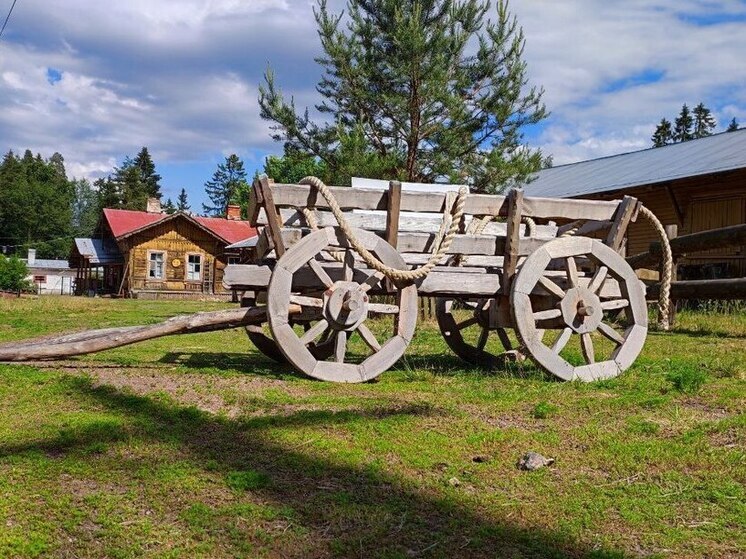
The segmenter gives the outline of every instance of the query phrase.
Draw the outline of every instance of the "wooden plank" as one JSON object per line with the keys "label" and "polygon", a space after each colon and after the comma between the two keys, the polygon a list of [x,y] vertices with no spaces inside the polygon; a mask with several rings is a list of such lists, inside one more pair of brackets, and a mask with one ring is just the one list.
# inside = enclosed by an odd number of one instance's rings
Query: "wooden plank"
{"label": "wooden plank", "polygon": [[[583,220],[611,220],[619,203],[618,201],[582,200],[525,197],[524,202],[524,216],[546,219]],[[388,205],[388,195],[387,191],[341,187],[329,187],[342,209],[386,210]],[[271,188],[276,207],[296,207],[314,206],[318,208],[328,208],[326,201],[321,198],[314,200],[313,189],[305,185],[277,184]],[[446,193],[432,193],[403,191],[401,199],[401,211],[442,213]],[[497,195],[469,194],[465,204],[465,213],[473,215],[492,215],[507,216],[506,197]]]}
{"label": "wooden plank", "polygon": [[[671,285],[671,298],[676,300],[693,299],[706,299],[731,300],[746,299],[746,278],[729,279],[691,280],[674,281]],[[657,299],[660,289],[660,284],[656,284],[648,287],[647,294],[647,299]]]}
{"label": "wooden plank", "polygon": [[[500,292],[500,275],[492,273],[476,272],[472,273],[450,267],[441,267],[433,270],[426,278],[419,280],[415,283],[417,291],[421,296],[447,295],[480,296],[492,296]],[[229,289],[247,289],[266,288],[272,274],[272,268],[268,265],[232,265],[225,268],[224,285]],[[292,291],[319,291],[325,289],[324,284],[312,270],[306,267],[299,270],[293,275]],[[620,297],[621,293],[618,282],[612,278],[607,278],[599,295],[603,299]],[[343,276],[342,264],[334,262],[322,264],[324,269],[332,281],[341,281]],[[361,282],[373,272],[369,269],[356,266],[354,280]],[[561,276],[552,276],[552,280],[560,288],[566,291],[569,287],[568,280]],[[539,296],[546,295],[546,291],[538,284],[532,294]],[[588,277],[581,277],[578,281],[580,286],[586,287],[592,279]],[[372,289],[371,293],[382,293],[377,289]]]}
{"label": "wooden plank", "polygon": [[[435,233],[439,231],[443,216],[439,213],[426,214],[409,212],[400,212],[398,232],[420,232]],[[387,215],[380,213],[358,212],[345,212],[345,219],[350,226],[372,231],[382,232],[387,230]],[[279,212],[284,227],[307,227],[303,213],[293,208],[281,208]],[[337,226],[338,222],[330,211],[315,210],[318,227]],[[536,225],[536,237],[549,239],[557,237],[558,229],[557,224]],[[507,224],[503,222],[491,221],[484,228],[482,234],[506,236]],[[266,224],[266,214],[263,210],[259,212],[258,224]],[[523,237],[528,236],[528,225],[522,224],[520,230]],[[464,215],[463,219],[466,228],[475,217]],[[604,222],[606,228],[610,227],[610,222]]]}
{"label": "wooden plank", "polygon": [[256,187],[258,180],[253,183],[249,193],[247,212],[249,222],[254,227],[256,227],[258,223],[259,213],[262,207],[263,199],[260,199],[260,197]]}

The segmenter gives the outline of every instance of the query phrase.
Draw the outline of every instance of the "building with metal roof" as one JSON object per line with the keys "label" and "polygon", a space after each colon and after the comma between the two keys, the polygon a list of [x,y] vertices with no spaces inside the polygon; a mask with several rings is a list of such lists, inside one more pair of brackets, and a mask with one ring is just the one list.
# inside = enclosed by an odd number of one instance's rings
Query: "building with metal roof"
{"label": "building with metal roof", "polygon": [[[675,225],[679,235],[746,223],[746,128],[685,142],[554,167],[540,171],[524,188],[528,195],[546,197],[603,199],[618,199],[625,195],[634,196],[655,213],[664,225]],[[694,279],[701,277],[746,277],[746,247],[711,251],[683,261],[681,269],[686,277]],[[644,252],[655,238],[655,232],[646,224],[636,222],[629,230],[628,254]]]}

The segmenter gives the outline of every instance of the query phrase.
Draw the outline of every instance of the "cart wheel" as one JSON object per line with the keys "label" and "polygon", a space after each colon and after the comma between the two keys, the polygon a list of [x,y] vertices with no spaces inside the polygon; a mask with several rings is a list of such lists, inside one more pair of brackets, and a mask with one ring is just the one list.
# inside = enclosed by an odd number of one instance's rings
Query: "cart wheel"
{"label": "cart wheel", "polygon": [[[491,332],[496,333],[502,348],[506,352],[514,349],[506,329],[494,325],[495,319],[502,310],[500,306],[504,299],[494,298],[481,298],[475,301],[464,298],[451,298],[443,297],[437,299],[436,314],[438,324],[445,341],[452,351],[462,359],[472,364],[487,368],[493,368],[504,364],[506,353],[492,353],[486,347]],[[473,333],[473,336],[464,336],[465,332]]]}
{"label": "cart wheel", "polygon": [[[265,333],[265,323],[245,325],[245,330],[249,339],[255,347],[262,354],[279,363],[286,364],[287,360],[273,339]],[[310,352],[319,359],[325,359],[332,355],[334,350],[334,345],[333,340],[321,339],[317,341],[311,342],[308,345]],[[301,323],[305,332],[312,328],[313,321],[306,320]],[[241,306],[252,306],[251,301],[246,299],[242,301]]]}
{"label": "cart wheel", "polygon": [[[356,269],[355,255],[349,245],[343,232],[337,227],[328,227],[309,235],[291,247],[278,261],[273,271],[268,290],[268,319],[273,338],[288,361],[299,371],[318,379],[339,382],[362,382],[371,380],[390,367],[402,356],[414,333],[417,315],[417,287],[411,284],[396,289],[396,304],[372,303],[367,294],[372,289],[381,290],[383,275],[368,269]],[[407,269],[405,262],[394,248],[384,240],[367,231],[355,229],[354,233],[364,246],[388,266],[400,269]],[[307,331],[300,336],[290,325],[289,307],[291,303],[302,306],[302,314],[317,312],[321,318]],[[394,317],[394,334],[382,344],[370,327],[369,315],[376,314],[389,315]],[[330,247],[344,256],[336,282],[327,272],[334,266],[322,267],[320,260]],[[326,338],[334,344],[332,360],[326,360],[321,356],[316,356],[308,349],[308,344]],[[348,351],[348,340],[354,332],[364,341],[369,354],[363,358]],[[292,285],[307,287],[303,296],[292,294]]]}
{"label": "cart wheel", "polygon": [[[621,256],[598,240],[581,237],[569,237],[551,241],[528,256],[514,279],[511,292],[511,309],[519,338],[535,362],[549,372],[565,380],[577,380],[589,381],[614,377],[631,366],[643,347],[647,332],[647,311],[644,288],[632,269]],[[560,354],[574,335],[578,336],[585,365],[574,366]],[[531,293],[549,293],[555,304],[548,309],[535,310]],[[589,280],[579,277],[576,259],[582,259],[595,267],[595,273]],[[564,270],[567,279],[545,274],[551,262],[558,263],[560,269]],[[609,275],[618,281],[619,290],[615,295],[609,290],[603,291],[604,283]],[[559,328],[561,332],[552,344],[542,335],[542,329],[547,328]],[[595,349],[592,334],[605,345],[612,345],[605,359],[599,359],[602,347]],[[624,311],[613,325],[608,315],[619,308]]]}

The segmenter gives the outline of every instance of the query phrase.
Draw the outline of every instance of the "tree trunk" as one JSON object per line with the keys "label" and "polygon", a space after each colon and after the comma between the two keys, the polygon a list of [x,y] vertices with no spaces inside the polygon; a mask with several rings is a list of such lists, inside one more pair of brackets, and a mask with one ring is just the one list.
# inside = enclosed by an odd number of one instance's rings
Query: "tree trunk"
{"label": "tree trunk", "polygon": [[[254,307],[200,313],[174,317],[158,324],[91,330],[58,336],[47,336],[23,341],[11,342],[0,345],[0,362],[52,359],[81,355],[123,346],[147,340],[177,334],[194,333],[233,328],[250,324],[259,324],[266,321],[266,309],[262,307]],[[291,313],[300,313],[302,308],[298,305],[290,305]]]}

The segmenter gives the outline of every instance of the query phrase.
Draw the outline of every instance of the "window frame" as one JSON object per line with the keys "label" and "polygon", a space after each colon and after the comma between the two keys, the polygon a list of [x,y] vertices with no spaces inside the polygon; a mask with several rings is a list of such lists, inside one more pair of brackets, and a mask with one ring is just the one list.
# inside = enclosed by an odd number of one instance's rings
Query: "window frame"
{"label": "window frame", "polygon": [[[167,251],[163,250],[147,250],[147,276],[146,281],[165,282],[166,280]],[[151,276],[151,264],[155,261],[151,259],[154,254],[159,254],[162,256],[161,269],[162,274],[161,277],[157,277]]]}
{"label": "window frame", "polygon": [[[203,274],[204,267],[206,260],[204,253],[192,252],[187,252],[185,255],[184,272],[184,276],[185,282],[192,283],[202,283],[204,275]],[[199,277],[196,279],[189,279],[190,269],[190,265],[189,258],[193,256],[199,257]]]}

